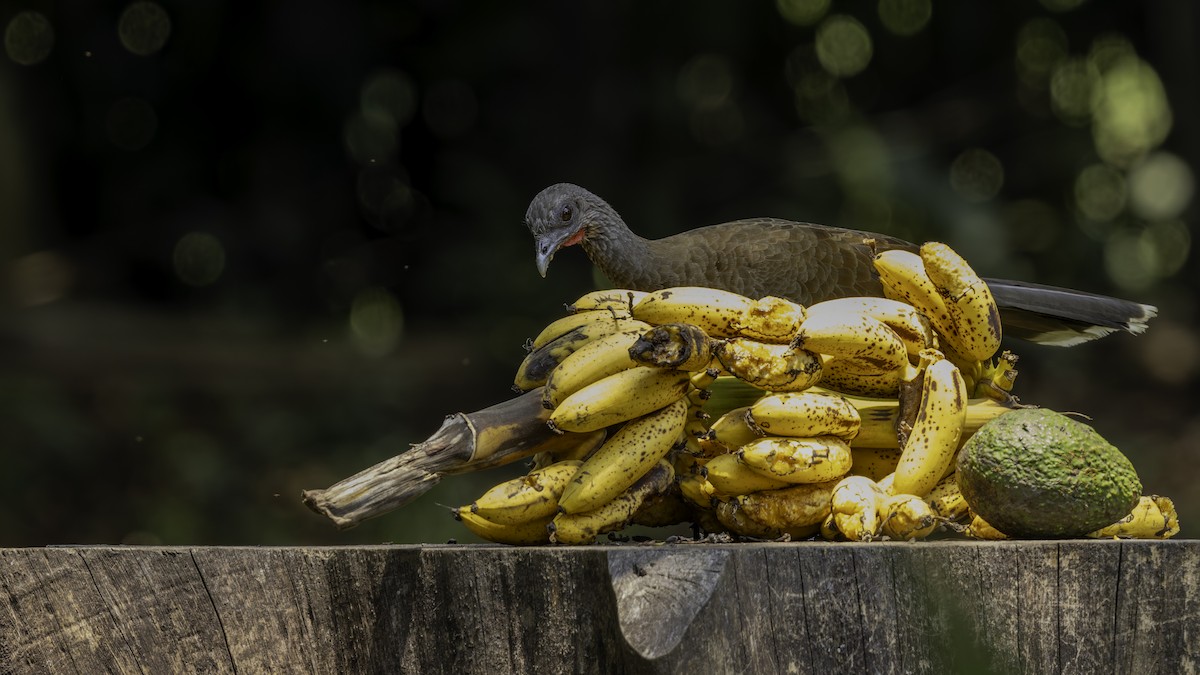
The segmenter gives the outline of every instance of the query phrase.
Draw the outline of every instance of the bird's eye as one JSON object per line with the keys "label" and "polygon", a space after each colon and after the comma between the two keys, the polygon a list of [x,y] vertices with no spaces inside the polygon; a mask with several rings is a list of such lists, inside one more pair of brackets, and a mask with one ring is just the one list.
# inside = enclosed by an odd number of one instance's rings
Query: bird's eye
{"label": "bird's eye", "polygon": [[573,208],[569,205],[565,205],[561,207],[559,215],[561,221],[566,222],[571,220],[573,216]]}

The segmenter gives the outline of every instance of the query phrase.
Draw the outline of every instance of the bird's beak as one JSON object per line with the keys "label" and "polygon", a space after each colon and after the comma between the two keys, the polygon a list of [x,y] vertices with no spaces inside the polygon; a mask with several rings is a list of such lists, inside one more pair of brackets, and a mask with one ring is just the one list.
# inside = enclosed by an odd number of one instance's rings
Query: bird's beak
{"label": "bird's beak", "polygon": [[538,270],[541,276],[545,278],[550,263],[556,251],[564,245],[564,243],[579,233],[567,230],[551,230],[535,237],[535,257]]}

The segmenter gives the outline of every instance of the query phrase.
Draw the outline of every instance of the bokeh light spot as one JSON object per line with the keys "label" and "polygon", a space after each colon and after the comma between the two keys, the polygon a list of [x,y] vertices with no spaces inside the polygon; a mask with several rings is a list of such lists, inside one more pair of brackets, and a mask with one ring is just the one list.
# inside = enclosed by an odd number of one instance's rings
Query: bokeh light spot
{"label": "bokeh light spot", "polygon": [[917,33],[927,25],[931,17],[932,11],[932,4],[930,0],[880,0],[878,6],[879,17],[885,28],[896,35],[907,36]]}
{"label": "bokeh light spot", "polygon": [[399,303],[391,293],[379,287],[371,287],[363,290],[356,295],[352,303],[349,320],[352,335],[355,343],[364,354],[375,357],[383,356],[391,352],[398,343],[403,330],[403,316]]}
{"label": "bokeh light spot", "polygon": [[1173,385],[1185,385],[1194,378],[1200,365],[1200,337],[1193,328],[1160,317],[1153,323],[1153,330],[1148,331],[1138,342],[1142,343],[1140,353],[1150,375],[1161,382]]}
{"label": "bokeh light spot", "polygon": [[1162,142],[1170,131],[1173,121],[1172,114],[1162,82],[1153,68],[1139,59],[1130,57],[1114,63],[1103,75],[1095,96],[1094,109],[1093,137],[1097,153],[1108,162],[1123,166],[1130,165]]}
{"label": "bokeh light spot", "polygon": [[392,117],[387,113],[377,108],[369,108],[358,111],[347,120],[344,129],[344,141],[349,155],[361,165],[385,160],[391,157],[398,145],[397,128]]}
{"label": "bokeh light spot", "polygon": [[1062,122],[1074,126],[1082,126],[1091,120],[1095,91],[1101,80],[1100,72],[1092,60],[1076,57],[1064,60],[1054,67],[1050,81],[1050,99],[1053,112]]}
{"label": "bokeh light spot", "polygon": [[10,59],[18,64],[28,66],[37,64],[46,59],[52,51],[55,39],[53,27],[49,20],[41,13],[29,10],[17,13],[7,24],[4,35],[5,52]]}
{"label": "bokeh light spot", "polygon": [[408,123],[415,113],[417,106],[416,89],[411,79],[403,72],[393,69],[385,69],[371,75],[363,84],[360,96],[360,105],[365,114],[372,115],[386,115],[398,129]]}
{"label": "bokeh light spot", "polygon": [[143,99],[130,97],[118,100],[110,106],[106,119],[105,126],[109,140],[118,148],[128,151],[136,151],[145,147],[153,140],[158,128],[157,116],[152,106]]}
{"label": "bokeh light spot", "polygon": [[1161,279],[1169,277],[1179,272],[1186,261],[1190,251],[1191,236],[1185,224],[1178,221],[1160,222],[1144,228],[1122,228],[1113,231],[1105,242],[1105,270],[1114,283],[1126,290],[1133,292],[1145,290]]}
{"label": "bokeh light spot", "polygon": [[26,255],[13,261],[9,269],[9,285],[13,298],[18,305],[28,307],[51,303],[64,297],[68,292],[75,278],[75,271],[69,260],[55,251],[42,251]]}
{"label": "bokeh light spot", "polygon": [[836,15],[828,18],[817,29],[815,47],[818,60],[827,72],[838,77],[850,77],[863,71],[869,64],[873,54],[873,44],[870,35],[864,26],[854,18],[844,15]]}
{"label": "bokeh light spot", "polygon": [[1035,18],[1025,23],[1019,30],[1016,37],[1016,63],[1018,74],[1027,84],[1034,85],[1045,82],[1056,65],[1067,56],[1068,44],[1066,34],[1058,23],[1048,18]]}
{"label": "bokeh light spot", "polygon": [[828,152],[835,171],[848,192],[863,191],[885,191],[890,190],[892,182],[889,169],[891,162],[886,143],[874,129],[861,126],[855,126],[840,130],[827,138]]}
{"label": "bokeh light spot", "polygon": [[694,107],[714,107],[724,104],[732,94],[734,80],[732,69],[727,59],[722,56],[713,54],[701,54],[692,58],[681,68],[677,81],[677,90],[679,95],[685,102]]}
{"label": "bokeh light spot", "polygon": [[1164,150],[1151,154],[1142,162],[1132,168],[1129,175],[1130,208],[1133,213],[1139,217],[1149,220],[1160,221],[1179,217],[1190,204],[1194,194],[1194,175],[1189,165],[1179,157]]}
{"label": "bokeh light spot", "polygon": [[990,200],[1000,192],[1004,182],[1004,169],[999,159],[989,151],[979,148],[969,148],[961,153],[951,164],[949,177],[951,187],[964,198],[973,202],[980,202]]}
{"label": "bokeh light spot", "polygon": [[216,282],[224,271],[226,258],[224,246],[214,235],[203,232],[191,232],[180,238],[174,249],[173,260],[175,272],[179,279],[189,286],[202,287]]}
{"label": "bokeh light spot", "polygon": [[1074,197],[1076,206],[1083,215],[1091,220],[1101,222],[1111,221],[1123,211],[1127,202],[1127,187],[1124,175],[1113,167],[1103,164],[1095,164],[1085,168],[1079,173],[1074,182]]}
{"label": "bokeh light spot", "polygon": [[148,56],[162,49],[170,35],[171,29],[170,17],[164,9],[156,3],[147,1],[139,1],[128,5],[121,15],[118,22],[118,36],[122,45],[131,53],[141,56]]}
{"label": "bokeh light spot", "polygon": [[814,24],[824,17],[830,6],[830,0],[776,0],[776,6],[782,17],[790,23],[801,26],[808,26]]}

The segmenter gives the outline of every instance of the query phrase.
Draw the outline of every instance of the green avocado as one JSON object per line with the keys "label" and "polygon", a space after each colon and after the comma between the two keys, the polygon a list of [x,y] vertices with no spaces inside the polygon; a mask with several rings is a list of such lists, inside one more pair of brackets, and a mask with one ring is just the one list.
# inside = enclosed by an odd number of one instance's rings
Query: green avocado
{"label": "green avocado", "polygon": [[1014,538],[1064,538],[1080,536],[1109,525],[1129,514],[1138,501],[1143,487],[1130,461],[1090,426],[1051,410],[1032,408],[1009,412],[983,425],[965,444],[957,459],[957,483],[970,508],[995,528]]}

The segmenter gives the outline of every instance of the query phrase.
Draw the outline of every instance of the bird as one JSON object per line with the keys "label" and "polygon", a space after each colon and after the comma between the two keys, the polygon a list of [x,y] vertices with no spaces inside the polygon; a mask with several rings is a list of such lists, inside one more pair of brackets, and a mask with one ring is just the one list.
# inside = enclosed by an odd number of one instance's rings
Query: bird
{"label": "bird", "polygon": [[[658,239],[646,239],[633,232],[613,207],[590,191],[570,183],[557,183],[542,190],[530,201],[524,223],[534,238],[536,266],[543,279],[556,252],[577,244],[616,288],[644,291],[683,286],[701,286],[726,290],[753,298],[776,295],[806,306],[827,300],[852,296],[883,296],[883,288],[872,262],[876,253],[889,249],[918,250],[919,246],[899,238],[871,232],[775,218],[749,218],[701,227]],[[999,309],[1005,335],[1045,345],[1072,346],[1121,331],[1140,335],[1158,311],[1154,306],[1088,292],[1028,282],[985,278]]]}

